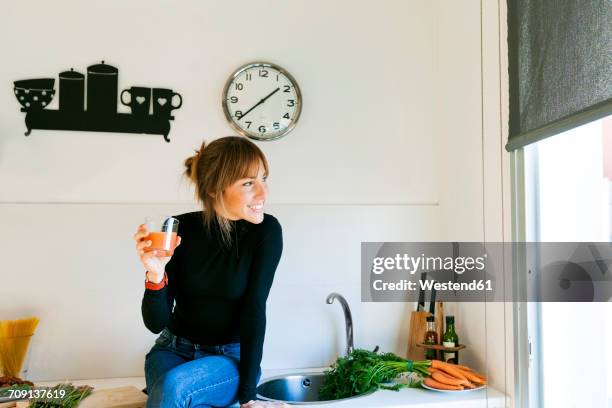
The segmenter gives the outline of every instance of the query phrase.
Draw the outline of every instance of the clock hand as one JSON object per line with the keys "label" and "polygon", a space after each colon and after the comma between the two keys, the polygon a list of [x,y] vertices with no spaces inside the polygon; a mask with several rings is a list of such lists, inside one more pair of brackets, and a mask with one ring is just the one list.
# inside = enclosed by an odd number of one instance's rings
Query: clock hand
{"label": "clock hand", "polygon": [[239,117],[238,120],[239,120],[243,119],[246,115],[258,106],[262,104],[269,98],[274,94],[280,90],[280,87],[277,87],[276,90],[273,91],[265,97],[263,98],[256,104]]}

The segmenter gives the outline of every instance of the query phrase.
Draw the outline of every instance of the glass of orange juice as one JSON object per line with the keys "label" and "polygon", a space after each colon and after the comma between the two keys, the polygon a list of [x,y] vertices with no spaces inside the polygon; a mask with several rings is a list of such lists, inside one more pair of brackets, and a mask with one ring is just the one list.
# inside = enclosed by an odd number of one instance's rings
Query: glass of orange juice
{"label": "glass of orange juice", "polygon": [[160,256],[164,257],[171,256],[176,246],[179,220],[169,216],[165,216],[158,220],[152,217],[145,217],[145,224],[149,232],[149,233],[145,239],[152,241],[151,245],[145,248],[145,252],[156,250]]}

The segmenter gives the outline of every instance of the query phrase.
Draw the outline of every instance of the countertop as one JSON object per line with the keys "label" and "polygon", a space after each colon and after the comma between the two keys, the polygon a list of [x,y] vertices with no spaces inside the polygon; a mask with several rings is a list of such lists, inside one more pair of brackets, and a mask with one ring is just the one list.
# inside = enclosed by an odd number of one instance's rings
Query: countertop
{"label": "countertop", "polygon": [[[379,390],[369,395],[355,399],[323,404],[319,404],[295,405],[299,407],[311,407],[364,408],[394,408],[415,407],[438,408],[448,407],[459,408],[505,408],[505,397],[503,393],[490,387],[482,390],[460,393],[442,393],[424,389],[404,388],[397,391]],[[35,381],[36,385],[51,386],[61,382],[70,382],[74,385],[89,385],[97,389],[111,388],[132,385],[142,390],[145,386],[145,377],[126,377],[124,378],[90,379],[78,380]],[[309,372],[323,372],[326,368],[318,368],[281,369],[263,370],[261,381],[274,376],[292,373]],[[238,407],[237,403],[231,407]]]}

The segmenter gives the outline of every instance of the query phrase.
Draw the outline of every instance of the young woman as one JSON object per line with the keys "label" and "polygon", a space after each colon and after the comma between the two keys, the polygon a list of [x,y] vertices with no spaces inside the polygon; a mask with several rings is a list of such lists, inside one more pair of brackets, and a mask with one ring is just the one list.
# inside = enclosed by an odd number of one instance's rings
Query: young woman
{"label": "young woman", "polygon": [[175,216],[179,221],[177,245],[171,257],[161,257],[154,251],[144,251],[151,243],[146,237],[148,233],[145,225],[140,225],[134,237],[138,254],[146,272],[145,292],[142,302],[142,313],[145,326],[154,333],[161,333],[145,359],[145,372],[148,397],[147,407],[223,407],[239,401],[241,408],[251,408],[288,405],[256,401],[256,387],[261,375],[260,365],[266,325],[266,302],[282,252],[282,229],[276,218],[262,211],[268,192],[267,179],[269,170],[266,158],[254,143],[243,137],[224,137],[202,146],[195,155],[185,160],[186,174],[195,184],[198,201],[203,205],[203,210]]}

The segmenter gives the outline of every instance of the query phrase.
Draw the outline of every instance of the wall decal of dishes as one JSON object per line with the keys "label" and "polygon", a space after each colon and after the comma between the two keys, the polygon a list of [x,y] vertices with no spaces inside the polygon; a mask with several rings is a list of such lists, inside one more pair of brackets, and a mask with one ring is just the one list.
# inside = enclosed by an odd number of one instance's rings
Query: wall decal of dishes
{"label": "wall decal of dishes", "polygon": [[[122,91],[118,100],[118,68],[102,63],[89,66],[87,70],[87,77],[73,69],[59,74],[59,110],[46,109],[55,94],[55,78],[26,79],[14,82],[14,92],[17,99],[22,106],[21,111],[26,113],[25,122],[27,129],[24,135],[29,136],[33,129],[89,131],[150,134],[163,135],[165,141],[169,142],[170,121],[175,119],[171,112],[182,106],[182,96],[170,89],[133,86]],[[117,113],[117,103],[119,99],[123,105],[130,107],[131,113]]]}

